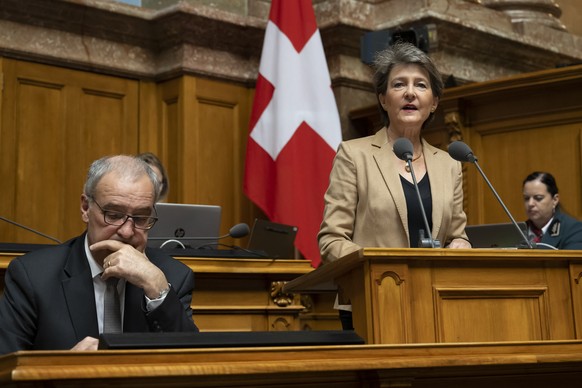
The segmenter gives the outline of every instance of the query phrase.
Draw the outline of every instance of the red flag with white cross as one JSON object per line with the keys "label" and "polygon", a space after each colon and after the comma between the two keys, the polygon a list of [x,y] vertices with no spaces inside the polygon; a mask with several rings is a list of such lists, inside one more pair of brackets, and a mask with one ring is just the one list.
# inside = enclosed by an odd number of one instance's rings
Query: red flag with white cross
{"label": "red flag with white cross", "polygon": [[273,0],[266,30],[250,123],[250,129],[247,147],[244,184],[244,191],[249,198],[264,211],[271,221],[297,226],[296,249],[317,268],[320,262],[317,235],[322,218],[324,204],[323,197],[328,185],[333,159],[341,139],[341,130],[338,110],[332,90],[329,72],[311,0]]}

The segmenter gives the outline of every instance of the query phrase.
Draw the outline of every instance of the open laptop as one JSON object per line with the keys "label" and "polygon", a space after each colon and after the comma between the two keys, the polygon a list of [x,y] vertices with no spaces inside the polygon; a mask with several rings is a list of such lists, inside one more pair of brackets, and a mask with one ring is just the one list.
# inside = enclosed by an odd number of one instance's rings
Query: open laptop
{"label": "open laptop", "polygon": [[295,255],[294,243],[298,227],[289,225],[272,222],[260,219],[255,219],[248,245],[248,250],[264,251],[270,258],[277,259],[294,259]]}
{"label": "open laptop", "polygon": [[157,203],[156,208],[158,217],[158,221],[149,232],[148,239],[148,247],[173,249],[178,248],[197,248],[204,245],[211,244],[215,244],[219,236],[221,219],[221,207],[216,205],[187,204],[169,203]]}
{"label": "open laptop", "polygon": [[[474,249],[475,248],[516,248],[528,246],[527,244],[513,223],[499,223],[495,224],[487,224],[466,226],[465,231]],[[519,222],[518,225],[527,237],[527,228],[525,222]]]}

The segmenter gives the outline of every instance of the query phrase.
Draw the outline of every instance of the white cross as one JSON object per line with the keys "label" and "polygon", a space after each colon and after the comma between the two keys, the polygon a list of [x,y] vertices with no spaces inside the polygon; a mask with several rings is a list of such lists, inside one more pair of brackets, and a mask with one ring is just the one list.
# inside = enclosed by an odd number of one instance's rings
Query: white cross
{"label": "white cross", "polygon": [[281,151],[292,137],[303,120],[326,141],[333,150],[336,151],[341,141],[341,129],[337,107],[331,87],[331,83],[320,35],[317,29],[299,54],[285,34],[273,23],[268,21],[259,71],[275,88],[273,96],[252,131],[250,136],[275,160]]}

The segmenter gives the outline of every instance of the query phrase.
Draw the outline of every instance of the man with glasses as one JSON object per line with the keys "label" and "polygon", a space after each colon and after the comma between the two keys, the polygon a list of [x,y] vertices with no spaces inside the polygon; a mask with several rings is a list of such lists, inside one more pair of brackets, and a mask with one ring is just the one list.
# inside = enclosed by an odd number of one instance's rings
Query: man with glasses
{"label": "man with glasses", "polygon": [[157,221],[155,207],[159,193],[159,182],[157,176],[146,163],[135,157],[120,155],[98,159],[90,167],[81,200],[81,218],[88,225],[84,234],[60,245],[36,251],[15,259],[10,264],[6,273],[4,294],[0,302],[0,354],[29,349],[52,349],[97,350],[99,333],[108,332],[152,332],[197,331],[190,308],[194,279],[192,271],[182,263],[156,250],[146,250],[148,232]]}

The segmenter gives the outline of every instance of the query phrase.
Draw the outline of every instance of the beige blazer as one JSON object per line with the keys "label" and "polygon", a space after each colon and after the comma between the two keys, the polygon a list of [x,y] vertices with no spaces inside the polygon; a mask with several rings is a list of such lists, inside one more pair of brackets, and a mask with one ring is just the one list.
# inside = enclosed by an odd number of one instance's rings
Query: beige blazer
{"label": "beige blazer", "polygon": [[[372,136],[343,142],[340,146],[335,158],[330,176],[330,183],[324,198],[325,204],[323,219],[318,237],[320,251],[324,261],[333,261],[363,247],[410,247],[409,239],[406,202],[399,174],[392,155],[392,148],[388,141],[385,129]],[[430,180],[432,200],[432,216],[432,236],[440,241],[443,247],[455,238],[467,238],[464,230],[466,223],[466,216],[463,210],[462,172],[461,164],[450,157],[448,153],[432,146],[422,139],[427,172]]]}

